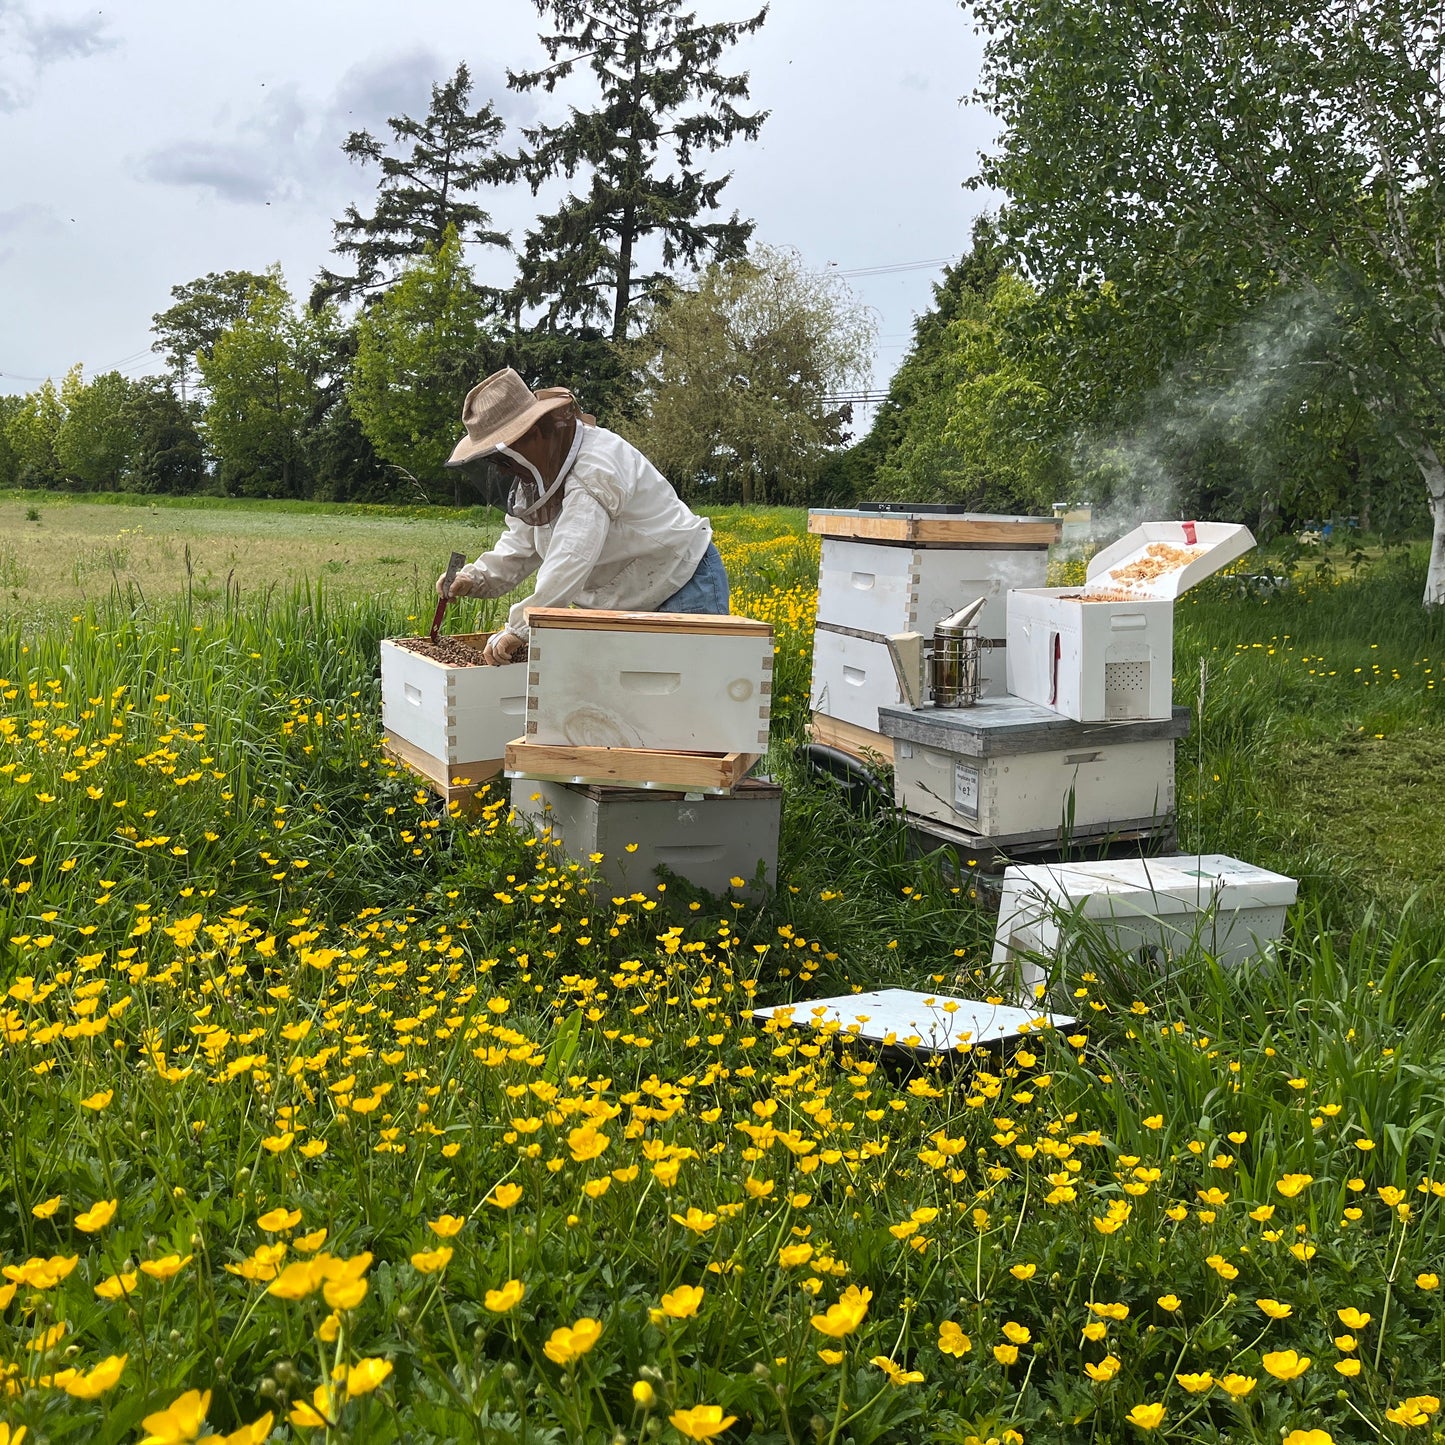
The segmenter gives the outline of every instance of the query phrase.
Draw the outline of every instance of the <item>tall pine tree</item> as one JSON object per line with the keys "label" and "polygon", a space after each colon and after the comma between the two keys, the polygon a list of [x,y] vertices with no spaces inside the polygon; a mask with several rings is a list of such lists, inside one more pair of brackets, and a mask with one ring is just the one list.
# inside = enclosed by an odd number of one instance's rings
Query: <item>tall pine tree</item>
{"label": "tall pine tree", "polygon": [[329,299],[346,300],[390,285],[407,260],[441,248],[450,227],[464,245],[509,246],[509,236],[491,229],[491,216],[474,199],[480,188],[507,178],[507,164],[495,149],[506,127],[490,101],[474,110],[470,108],[472,80],[464,62],[449,81],[432,86],[429,114],[420,122],[406,116],[388,119],[394,153],[366,130],[353,132],[341,147],[352,160],[381,167],[376,208],[371,216],[363,216],[353,204],[333,226],[336,253],[351,258],[356,272],[348,277],[323,268],[312,295],[313,307]]}
{"label": "tall pine tree", "polygon": [[[527,234],[514,301],[544,311],[545,324],[602,322],[615,342],[625,338],[637,308],[665,280],[667,267],[741,255],[754,227],[735,213],[728,220],[704,221],[731,176],[705,177],[696,160],[740,137],[755,139],[767,112],[742,113],[736,106],[748,98],[748,76],[723,74],[718,65],[726,49],[764,24],[768,7],[742,21],[702,24],[677,0],[534,0],[540,15],[556,29],[539,37],[551,64],[534,71],[508,74],[508,84],[517,91],[551,90],[584,62],[595,75],[600,94],[593,110],[573,106],[566,121],[524,130],[526,147],[512,164],[536,191],[554,175],[590,174],[586,194],[572,195]],[[650,236],[660,239],[661,270],[644,270],[637,246]]]}

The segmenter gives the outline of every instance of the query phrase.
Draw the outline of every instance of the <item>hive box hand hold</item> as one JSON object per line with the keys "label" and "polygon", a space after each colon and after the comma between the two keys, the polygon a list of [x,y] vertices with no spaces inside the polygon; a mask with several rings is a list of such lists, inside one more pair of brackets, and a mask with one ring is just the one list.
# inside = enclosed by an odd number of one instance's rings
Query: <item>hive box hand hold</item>
{"label": "hive box hand hold", "polygon": [[1167,973],[1175,960],[1200,951],[1231,967],[1272,948],[1283,933],[1287,908],[1297,900],[1296,880],[1223,855],[1191,854],[1147,859],[1013,866],[1006,870],[992,962],[996,982],[1017,985],[1021,997],[1031,998],[1050,980],[1051,964],[1076,946],[1086,949],[1091,945]]}
{"label": "hive box hand hold", "polygon": [[753,754],[767,750],[774,657],[772,631],[767,624],[740,617],[569,609],[533,609],[527,614],[531,632],[528,671],[526,742],[552,745]]}
{"label": "hive box hand hold", "polygon": [[1138,528],[1091,560],[1085,587],[1015,589],[1008,597],[1006,669],[1010,693],[1083,722],[1106,722],[1164,719],[1171,714],[1173,660],[1173,602],[1183,591],[1242,555],[1255,544],[1247,528],[1238,525],[1200,522],[1151,522]]}

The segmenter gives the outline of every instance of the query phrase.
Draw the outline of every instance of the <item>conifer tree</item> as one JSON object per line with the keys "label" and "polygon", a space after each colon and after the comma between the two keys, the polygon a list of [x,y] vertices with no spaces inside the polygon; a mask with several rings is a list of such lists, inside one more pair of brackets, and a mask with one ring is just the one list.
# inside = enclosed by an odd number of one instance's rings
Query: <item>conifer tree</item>
{"label": "conifer tree", "polygon": [[[536,191],[553,176],[588,175],[586,192],[569,196],[527,235],[513,304],[543,308],[544,324],[601,322],[616,342],[625,338],[637,309],[666,279],[667,268],[741,255],[754,227],[734,213],[728,220],[705,220],[731,176],[706,177],[697,159],[737,138],[755,139],[767,114],[737,109],[748,97],[748,75],[724,75],[718,64],[727,49],[762,26],[768,7],[741,21],[703,24],[677,0],[534,0],[540,16],[556,29],[539,37],[550,63],[541,69],[507,76],[513,90],[552,90],[582,63],[592,70],[599,92],[593,109],[573,105],[566,120],[523,130],[526,145],[512,166]],[[638,244],[654,236],[659,242],[661,269],[646,269]]]}
{"label": "conifer tree", "polygon": [[366,217],[352,204],[333,226],[336,253],[352,258],[356,273],[348,277],[323,269],[312,295],[313,307],[328,299],[346,300],[390,285],[408,259],[439,249],[451,227],[464,245],[509,246],[508,235],[491,229],[491,216],[474,199],[480,188],[505,178],[507,166],[495,148],[506,126],[490,101],[474,110],[470,106],[472,79],[464,62],[449,81],[432,86],[430,109],[422,122],[406,116],[390,118],[391,148],[365,130],[353,132],[341,147],[352,160],[381,167],[376,208]]}

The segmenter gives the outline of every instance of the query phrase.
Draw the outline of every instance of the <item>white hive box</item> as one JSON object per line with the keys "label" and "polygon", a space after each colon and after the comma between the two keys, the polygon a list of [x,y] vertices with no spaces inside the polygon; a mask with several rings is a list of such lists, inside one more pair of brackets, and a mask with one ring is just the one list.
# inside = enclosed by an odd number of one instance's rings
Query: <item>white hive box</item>
{"label": "white hive box", "polygon": [[529,744],[754,754],[767,750],[773,661],[772,629],[765,623],[729,616],[533,608],[527,615],[530,627],[526,735]]}
{"label": "white hive box", "polygon": [[1073,1025],[1077,1020],[1012,1007],[894,988],[755,1009],[753,1019],[782,1027],[819,1028],[875,1045],[905,1047],[932,1053],[961,1051],[1008,1041],[1018,1043],[1031,1034]]}
{"label": "white hive box", "polygon": [[895,802],[914,818],[937,821],[999,847],[1163,828],[1171,822],[1175,804],[1174,746],[1189,730],[1189,710],[1178,707],[1167,720],[1103,726],[1083,724],[1018,698],[981,699],[975,708],[883,709],[879,725],[893,744]]}
{"label": "white hive box", "polygon": [[[1253,548],[1254,540],[1247,528],[1229,523],[1151,522],[1136,529],[1090,560],[1085,588],[1017,589],[1008,595],[1006,668],[1009,693],[1085,722],[1126,721],[1168,718],[1172,701],[1173,602],[1183,591]],[[1082,596],[1105,591],[1124,600],[1082,601]],[[1157,574],[1143,577],[1138,572],[1157,566]]]}
{"label": "white hive box", "polygon": [[[386,639],[380,645],[383,725],[389,745],[403,761],[441,785],[463,775],[475,782],[500,773],[507,743],[521,734],[525,724],[527,670],[524,665],[455,667],[442,664]],[[481,648],[488,634],[459,635],[454,639]]]}
{"label": "white hive box", "polygon": [[1059,525],[1051,519],[919,510],[815,510],[809,514],[809,531],[822,538],[811,701],[813,711],[877,733],[877,707],[898,705],[902,700],[885,641],[888,635],[903,631],[931,632],[936,622],[979,596],[988,598],[977,624],[985,645],[980,658],[980,693],[1001,696],[1006,688],[1003,649],[1006,627],[1006,598],[1010,589],[1042,586],[1046,582],[1049,546],[1058,539]]}
{"label": "white hive box", "polygon": [[1011,866],[1006,870],[993,956],[994,975],[1001,981],[1014,972],[1028,997],[1048,978],[1048,963],[1083,935],[1093,934],[1121,953],[1148,958],[1165,973],[1169,960],[1199,948],[1230,967],[1271,948],[1283,934],[1287,908],[1297,900],[1297,880],[1221,855],[1182,855],[1100,862]]}
{"label": "white hive box", "polygon": [[732,877],[742,877],[751,887],[762,864],[768,888],[775,886],[781,809],[781,787],[763,779],[743,781],[729,796],[707,796],[566,784],[518,778],[510,785],[513,810],[531,831],[586,867],[592,854],[603,855],[596,872],[616,894],[655,890],[659,865],[710,893],[727,892]]}

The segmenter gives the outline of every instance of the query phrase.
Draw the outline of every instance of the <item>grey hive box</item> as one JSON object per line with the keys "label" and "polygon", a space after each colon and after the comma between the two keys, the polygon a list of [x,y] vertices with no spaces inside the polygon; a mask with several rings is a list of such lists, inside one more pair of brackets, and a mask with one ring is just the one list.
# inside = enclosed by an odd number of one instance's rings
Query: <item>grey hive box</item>
{"label": "grey hive box", "polygon": [[1003,847],[1053,842],[1063,833],[1079,838],[1170,827],[1174,812],[1174,744],[1189,731],[1189,710],[1180,706],[1166,720],[1119,724],[1083,724],[1033,702],[1008,697],[980,699],[975,708],[881,708],[879,726],[894,746],[895,802],[923,827],[936,823],[984,846]]}
{"label": "grey hive box", "polygon": [[[512,809],[525,826],[577,862],[592,867],[614,894],[655,891],[658,865],[715,895],[728,891],[732,877],[742,877],[751,888],[762,864],[768,889],[776,883],[782,788],[766,779],[746,779],[729,794],[718,796],[573,784],[514,777],[511,788]],[[601,864],[590,865],[590,855],[601,853]]]}

